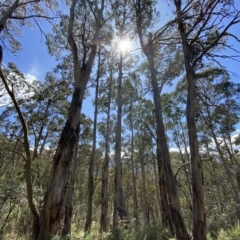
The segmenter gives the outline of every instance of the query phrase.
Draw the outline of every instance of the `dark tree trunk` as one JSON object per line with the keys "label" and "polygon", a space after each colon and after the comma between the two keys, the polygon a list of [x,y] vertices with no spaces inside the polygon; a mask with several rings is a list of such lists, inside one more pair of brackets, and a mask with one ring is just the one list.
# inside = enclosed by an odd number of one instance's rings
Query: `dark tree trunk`
{"label": "dark tree trunk", "polygon": [[75,41],[73,33],[74,19],[74,13],[77,0],[72,0],[72,4],[70,9],[70,13],[68,29],[68,42],[71,48],[71,52],[73,57],[75,86],[72,99],[71,105],[69,109],[68,116],[65,126],[61,134],[53,160],[53,164],[48,182],[42,214],[40,234],[39,235],[38,240],[50,240],[55,235],[59,235],[62,231],[62,226],[61,221],[63,213],[64,193],[69,165],[72,159],[74,150],[78,141],[80,122],[80,116],[84,94],[92,69],[94,60],[96,55],[97,45],[101,27],[103,10],[104,6],[104,1],[102,1],[102,5],[100,9],[95,4],[95,16],[96,18],[95,29],[87,61],[86,50],[86,45],[83,46],[85,54],[83,57],[83,62],[81,67],[80,63],[77,45]]}
{"label": "dark tree trunk", "polygon": [[63,212],[64,192],[66,185],[67,181],[67,176],[69,165],[73,156],[74,150],[78,141],[80,120],[80,113],[82,104],[83,94],[85,89],[75,88],[67,122],[64,128],[59,141],[58,146],[53,159],[54,163],[51,172],[44,203],[42,219],[41,226],[41,231],[39,236],[39,240],[42,239],[46,240],[50,239],[54,235],[60,234],[62,229],[61,220],[63,216]]}
{"label": "dark tree trunk", "polygon": [[73,200],[74,188],[76,176],[77,169],[78,153],[78,141],[77,139],[77,144],[75,147],[72,162],[72,166],[70,166],[69,170],[69,174],[66,189],[65,188],[66,195],[64,211],[64,224],[62,232],[62,236],[66,236],[70,234],[71,232],[71,225],[73,209]]}
{"label": "dark tree trunk", "polygon": [[110,127],[110,116],[111,98],[112,80],[112,76],[111,74],[109,81],[109,90],[108,97],[107,116],[107,130],[106,135],[105,152],[105,156],[103,165],[102,170],[102,178],[101,197],[101,210],[100,227],[100,231],[103,232],[107,232],[108,226],[108,200],[109,202],[108,195],[108,179],[109,159],[109,151],[110,151],[109,147]]}

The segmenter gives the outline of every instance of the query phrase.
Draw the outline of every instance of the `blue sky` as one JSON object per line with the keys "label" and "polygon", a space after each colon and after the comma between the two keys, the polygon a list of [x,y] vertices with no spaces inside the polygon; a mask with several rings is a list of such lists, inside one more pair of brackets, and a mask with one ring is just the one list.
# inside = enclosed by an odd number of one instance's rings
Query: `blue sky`
{"label": "blue sky", "polygon": [[[20,70],[25,74],[30,74],[34,76],[39,80],[43,80],[47,72],[52,70],[56,66],[56,62],[54,57],[52,57],[48,54],[44,36],[40,32],[36,26],[32,29],[25,27],[23,29],[23,36],[20,40],[22,46],[22,50],[18,52],[14,56],[7,52],[4,57],[4,63],[13,62],[17,65]],[[226,59],[220,62],[225,66],[232,72],[237,75],[233,75],[234,80],[238,82],[238,76],[240,76],[240,63]],[[161,11],[161,19],[160,26],[164,25],[167,20],[171,18],[171,14],[172,10],[170,8],[166,3],[166,1],[162,1],[161,4],[158,4],[158,7]],[[85,100],[83,104],[83,111],[86,115],[93,116],[92,99],[94,95],[94,89],[90,92],[92,96]],[[239,28],[240,24],[239,24],[231,28],[231,33],[236,34],[240,39],[240,35]],[[51,25],[46,23],[41,25],[46,33],[51,32]],[[240,49],[240,42],[237,47],[236,41],[231,40],[230,43]]]}

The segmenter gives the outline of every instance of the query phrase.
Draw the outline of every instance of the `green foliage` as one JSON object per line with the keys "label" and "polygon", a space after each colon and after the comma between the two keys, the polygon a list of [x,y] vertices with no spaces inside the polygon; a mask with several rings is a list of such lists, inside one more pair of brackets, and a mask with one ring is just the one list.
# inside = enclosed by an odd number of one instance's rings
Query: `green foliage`
{"label": "green foliage", "polygon": [[118,227],[111,229],[110,233],[106,238],[106,240],[121,240],[134,239],[133,231],[131,231],[128,229],[126,229],[122,227]]}
{"label": "green foliage", "polygon": [[217,234],[213,233],[214,232],[209,232],[207,235],[207,240],[239,240],[240,238],[240,224],[238,223],[233,227],[228,228],[230,229],[225,229],[221,228],[218,232]]}
{"label": "green foliage", "polygon": [[154,226],[148,225],[150,226],[144,226],[146,227],[139,228],[135,234],[135,239],[148,240],[166,240],[170,238],[171,237],[167,230],[160,226]]}

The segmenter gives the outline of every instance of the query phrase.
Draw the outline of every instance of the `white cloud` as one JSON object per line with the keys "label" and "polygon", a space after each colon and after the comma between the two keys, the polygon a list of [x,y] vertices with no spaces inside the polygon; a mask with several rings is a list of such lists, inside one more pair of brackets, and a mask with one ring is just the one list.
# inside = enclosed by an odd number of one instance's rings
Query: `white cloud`
{"label": "white cloud", "polygon": [[30,83],[30,84],[37,80],[37,78],[33,75],[29,73],[28,73],[24,75],[28,83]]}
{"label": "white cloud", "polygon": [[29,75],[34,76],[38,76],[39,74],[39,67],[36,66],[36,63],[35,66],[30,69],[29,74]]}

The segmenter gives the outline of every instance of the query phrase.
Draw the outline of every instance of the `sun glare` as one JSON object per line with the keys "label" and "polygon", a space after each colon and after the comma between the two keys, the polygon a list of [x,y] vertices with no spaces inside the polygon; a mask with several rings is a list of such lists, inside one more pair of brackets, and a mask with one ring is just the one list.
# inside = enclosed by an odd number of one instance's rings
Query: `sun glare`
{"label": "sun glare", "polygon": [[118,47],[121,52],[125,52],[129,49],[130,45],[128,40],[121,40],[118,45]]}

